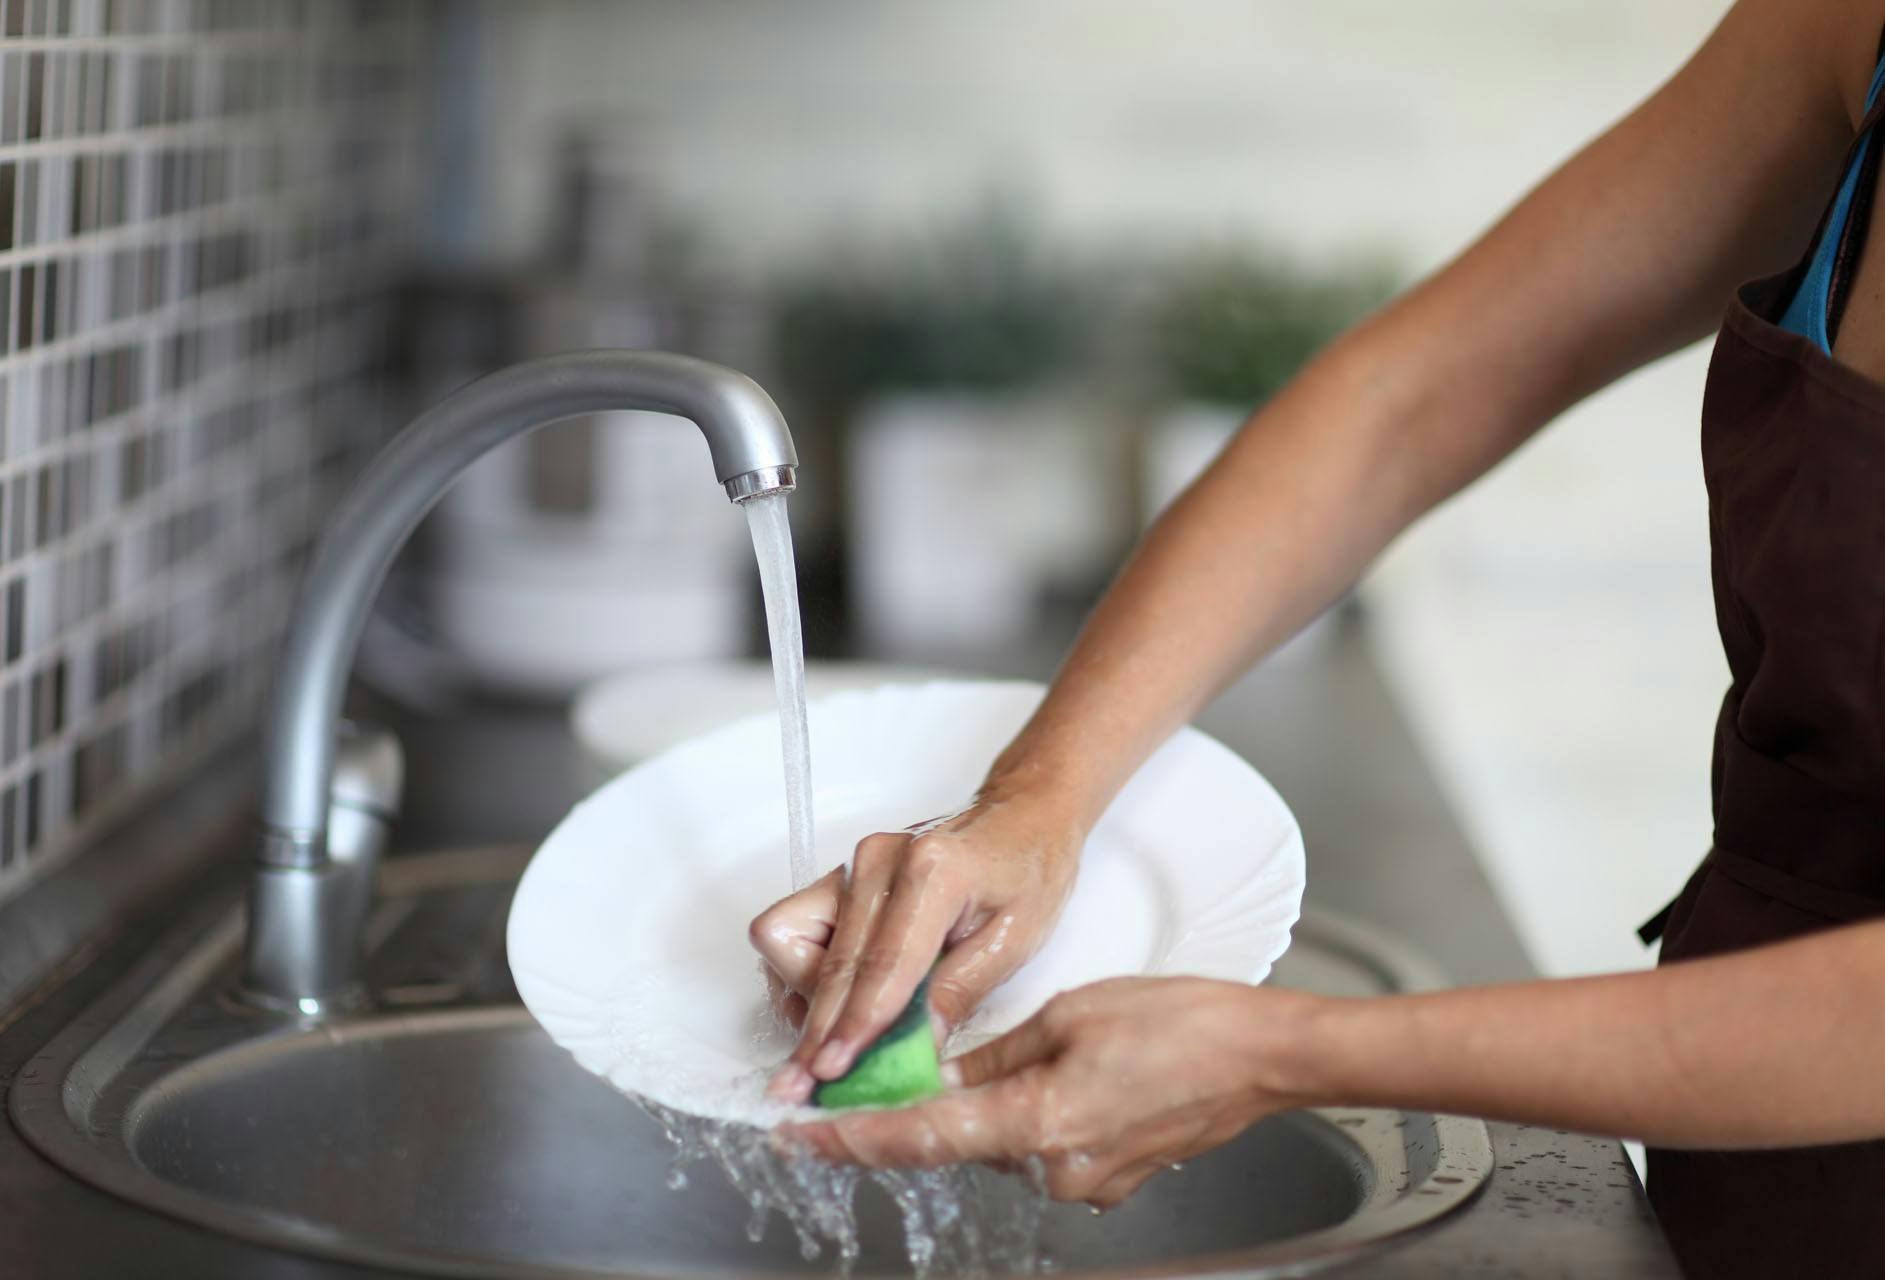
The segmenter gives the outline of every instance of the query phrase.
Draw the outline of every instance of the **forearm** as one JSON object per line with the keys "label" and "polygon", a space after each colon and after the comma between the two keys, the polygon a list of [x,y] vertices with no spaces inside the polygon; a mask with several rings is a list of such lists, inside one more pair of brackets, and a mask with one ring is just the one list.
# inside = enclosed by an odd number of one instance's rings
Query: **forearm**
{"label": "forearm", "polygon": [[1885,1055],[1885,922],[1836,929],[1803,940],[1633,974],[1473,988],[1418,996],[1313,1003],[1265,1060],[1279,1074],[1269,1087],[1304,1104],[1411,1107],[1631,1137],[1667,1147],[1749,1148],[1841,1142],[1885,1136],[1885,1090],[1878,1086]]}
{"label": "forearm", "polygon": [[1809,232],[1853,125],[1818,69],[1845,40],[1848,6],[1760,0],[1736,5],[1707,45],[1668,85],[1548,179],[1457,261],[1335,346],[1253,419],[1205,477],[1159,522],[1094,615],[1037,716],[992,770],[986,794],[1043,797],[1073,823],[1091,823],[1142,760],[1243,668],[1332,601],[1401,528],[1492,465],[1553,416],[1591,391],[1711,330],[1735,282],[1786,265]]}
{"label": "forearm", "polygon": [[1250,663],[1303,625],[1341,592],[1398,526],[1384,501],[1380,443],[1396,413],[1389,388],[1366,381],[1367,348],[1380,345],[1359,333],[1346,339],[1302,375],[1245,427],[1216,465],[1157,522],[1094,612],[1065,661],[1041,710],[991,771],[992,790],[1053,794],[1076,823],[1089,826],[1144,758]]}
{"label": "forearm", "polygon": [[[1216,462],[1155,524],[1091,617],[1065,661],[1041,709],[992,769],[987,794],[1049,797],[1073,822],[1090,825],[1145,757],[1246,668],[1328,607],[1407,524],[1478,476],[1577,394],[1554,367],[1565,340],[1541,299],[1554,283],[1535,271],[1532,295],[1507,289],[1503,301],[1490,301],[1538,233],[1517,214],[1453,266],[1339,340],[1247,423]],[[1502,369],[1496,382],[1465,396],[1488,362]]]}

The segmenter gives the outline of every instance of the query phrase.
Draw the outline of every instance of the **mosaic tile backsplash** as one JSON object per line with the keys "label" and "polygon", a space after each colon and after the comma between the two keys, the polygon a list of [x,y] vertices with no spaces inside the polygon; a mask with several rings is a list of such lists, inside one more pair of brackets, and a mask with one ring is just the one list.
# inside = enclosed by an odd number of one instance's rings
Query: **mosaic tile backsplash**
{"label": "mosaic tile backsplash", "polygon": [[299,567],[320,517],[361,457],[391,426],[382,374],[391,292],[411,245],[425,6],[407,0],[0,0],[0,645],[0,898],[11,893],[127,805],[254,722]]}

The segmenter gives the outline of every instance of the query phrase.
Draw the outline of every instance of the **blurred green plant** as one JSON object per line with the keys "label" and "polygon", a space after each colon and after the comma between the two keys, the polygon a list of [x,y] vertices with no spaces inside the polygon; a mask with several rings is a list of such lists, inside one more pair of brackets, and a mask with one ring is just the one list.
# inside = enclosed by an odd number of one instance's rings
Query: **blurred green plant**
{"label": "blurred green plant", "polygon": [[1079,350],[1082,337],[1078,292],[1067,274],[1047,264],[1028,222],[1007,205],[994,203],[933,238],[911,240],[872,251],[852,246],[781,290],[774,315],[774,351],[786,379],[824,400],[851,401],[873,393],[901,389],[1000,391],[1030,385],[1068,365]]}
{"label": "blurred green plant", "polygon": [[1151,341],[1170,391],[1180,398],[1251,410],[1274,394],[1322,347],[1398,291],[1398,273],[1383,264],[1369,263],[1332,271],[1316,271],[1256,253],[1217,252],[1192,259],[1177,269],[1151,310]]}

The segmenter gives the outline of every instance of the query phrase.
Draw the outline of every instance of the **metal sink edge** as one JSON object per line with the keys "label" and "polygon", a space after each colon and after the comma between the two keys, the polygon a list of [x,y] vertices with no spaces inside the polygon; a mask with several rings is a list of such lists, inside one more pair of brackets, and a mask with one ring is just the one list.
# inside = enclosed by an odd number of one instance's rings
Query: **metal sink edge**
{"label": "metal sink edge", "polygon": [[[188,1072],[208,1059],[178,1066],[143,1088],[127,1107],[102,1115],[98,1106],[112,1081],[183,1005],[234,964],[242,938],[243,907],[226,901],[192,909],[113,987],[49,1042],[16,1078],[8,1102],[13,1124],[41,1154],[93,1186],[133,1203],[250,1242],[372,1266],[450,1276],[557,1278],[621,1277],[624,1271],[538,1266],[517,1259],[460,1258],[385,1248],[305,1218],[230,1203],[161,1178],[137,1162],[128,1146],[140,1105],[161,1082]],[[1294,1276],[1318,1272],[1390,1245],[1443,1219],[1481,1193],[1494,1167],[1487,1126],[1475,1119],[1412,1113],[1399,1125],[1378,1123],[1384,1112],[1329,1108],[1311,1113],[1327,1122],[1328,1136],[1355,1145],[1361,1158],[1377,1168],[1405,1168],[1405,1186],[1378,1185],[1359,1213],[1333,1226],[1256,1248],[1150,1266],[1088,1270],[1080,1274],[1132,1277],[1195,1275]],[[252,1053],[271,1043],[286,1051],[301,1039],[422,1034],[443,1028],[528,1026],[529,1013],[515,1005],[373,1013],[350,1022],[321,1026],[256,1017],[256,1033],[234,1037],[227,1048]],[[514,880],[529,856],[527,847],[500,846],[405,856],[388,862],[371,936],[384,939],[414,896],[436,886]],[[1418,954],[1368,928],[1318,911],[1306,911],[1296,928],[1291,948],[1316,948],[1374,974],[1382,990],[1419,990],[1438,984],[1438,975]],[[1397,1134],[1400,1152],[1368,1148]]]}

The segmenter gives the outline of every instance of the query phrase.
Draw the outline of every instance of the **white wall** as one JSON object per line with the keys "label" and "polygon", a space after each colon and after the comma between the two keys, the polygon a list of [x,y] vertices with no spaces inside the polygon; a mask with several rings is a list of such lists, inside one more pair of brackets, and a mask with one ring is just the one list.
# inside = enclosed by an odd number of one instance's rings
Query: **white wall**
{"label": "white wall", "polygon": [[[549,140],[573,112],[618,112],[662,186],[751,267],[779,261],[845,226],[868,228],[945,217],[996,184],[1028,194],[1064,244],[1100,243],[1124,232],[1186,238],[1260,235],[1314,255],[1382,245],[1420,269],[1442,262],[1565,155],[1670,74],[1726,7],[1723,0],[1316,0],[1184,0],[951,0],[646,3],[495,3],[484,58],[497,89],[482,126],[490,180],[479,240],[497,253],[524,254],[541,231]],[[1643,962],[1629,929],[1674,889],[1708,843],[1706,745],[1723,679],[1707,601],[1705,526],[1695,438],[1702,355],[1689,352],[1596,400],[1402,543],[1370,585],[1388,666],[1542,968],[1562,973]]]}
{"label": "white wall", "polygon": [[1260,230],[1313,250],[1379,240],[1428,263],[1451,251],[1562,155],[1670,72],[1724,7],[1720,0],[1424,0],[1416,5],[1383,0],[1194,0],[1164,5],[1135,0],[843,0],[644,2],[633,0],[494,3],[485,56],[499,90],[483,126],[499,178],[488,236],[505,247],[528,245],[545,213],[545,140],[575,112],[613,111],[635,129],[663,186],[755,260],[789,251],[841,221],[865,225],[950,211],[993,182],[1011,183],[1038,198],[1051,220],[1072,234],[1134,227],[1208,235]]}

